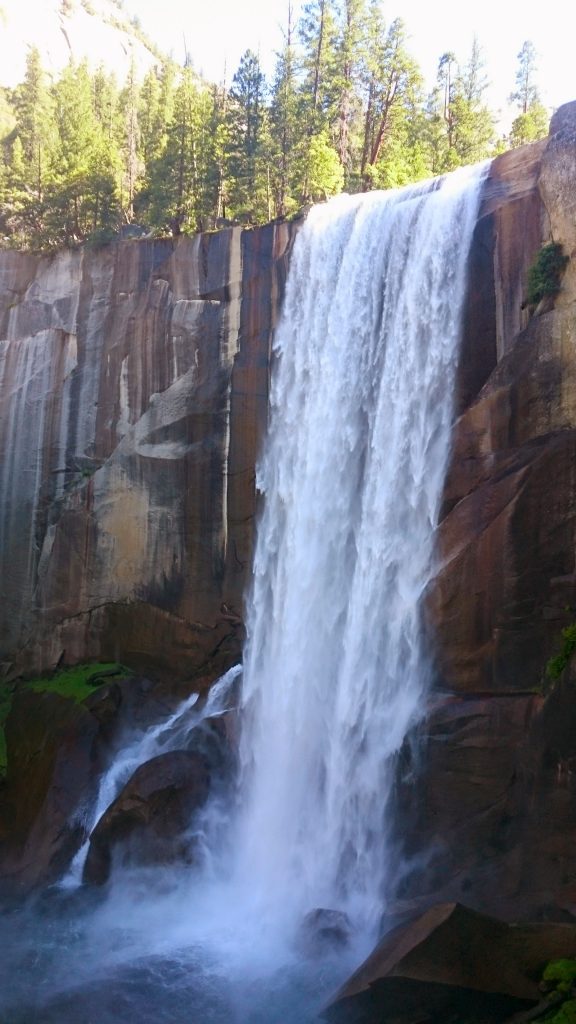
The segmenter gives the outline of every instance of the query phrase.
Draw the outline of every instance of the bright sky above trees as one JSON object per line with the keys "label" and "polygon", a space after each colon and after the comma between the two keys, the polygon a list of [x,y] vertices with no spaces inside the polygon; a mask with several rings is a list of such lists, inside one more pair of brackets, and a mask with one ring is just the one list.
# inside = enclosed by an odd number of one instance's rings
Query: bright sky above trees
{"label": "bright sky above trees", "polygon": [[[447,50],[455,51],[459,59],[466,59],[475,31],[483,47],[492,84],[489,100],[494,107],[503,109],[513,88],[517,54],[526,38],[532,40],[538,52],[539,76],[543,101],[551,107],[576,98],[574,43],[576,36],[576,5],[569,3],[549,8],[539,0],[479,0],[473,3],[463,0],[384,0],[383,9],[387,22],[398,16],[404,18],[411,40],[411,50],[432,85],[439,57]],[[229,81],[245,48],[259,49],[264,72],[270,74],[281,38],[280,26],[286,19],[287,0],[170,0],[125,0],[126,9],[140,18],[143,26],[163,48],[172,49],[176,59],[183,59],[184,37],[195,66],[211,79],[222,80],[225,62]]]}

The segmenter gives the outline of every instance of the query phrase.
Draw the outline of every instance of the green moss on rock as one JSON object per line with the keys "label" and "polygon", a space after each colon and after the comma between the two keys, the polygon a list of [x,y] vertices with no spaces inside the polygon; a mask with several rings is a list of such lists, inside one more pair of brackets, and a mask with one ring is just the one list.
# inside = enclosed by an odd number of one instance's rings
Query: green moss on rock
{"label": "green moss on rock", "polygon": [[132,674],[130,670],[118,663],[91,663],[71,667],[44,677],[14,684],[0,684],[0,779],[5,778],[7,771],[7,747],[4,727],[11,709],[13,697],[16,687],[28,689],[35,693],[52,692],[78,703],[83,702],[98,686],[103,685],[111,679],[118,680],[127,678]]}
{"label": "green moss on rock", "polygon": [[4,726],[9,714],[11,707],[14,688],[13,684],[0,684],[0,780],[6,776],[7,768],[7,752]]}
{"label": "green moss on rock", "polygon": [[116,663],[93,663],[75,666],[57,673],[53,675],[31,681],[26,684],[35,692],[53,692],[80,703],[90,695],[96,687],[105,683],[111,678],[117,680],[125,678],[131,675],[131,671]]}
{"label": "green moss on rock", "polygon": [[576,1024],[576,1000],[572,999],[563,1003],[559,1009],[551,1016],[544,1018],[546,1024]]}
{"label": "green moss on rock", "polygon": [[561,634],[563,642],[562,648],[559,654],[550,659],[547,664],[546,673],[551,680],[557,680],[569,663],[573,654],[576,649],[576,623],[575,623],[563,629]]}
{"label": "green moss on rock", "polygon": [[554,986],[558,991],[569,991],[576,982],[576,960],[572,959],[559,959],[549,963],[545,969],[543,975],[543,981],[547,983],[555,983]]}

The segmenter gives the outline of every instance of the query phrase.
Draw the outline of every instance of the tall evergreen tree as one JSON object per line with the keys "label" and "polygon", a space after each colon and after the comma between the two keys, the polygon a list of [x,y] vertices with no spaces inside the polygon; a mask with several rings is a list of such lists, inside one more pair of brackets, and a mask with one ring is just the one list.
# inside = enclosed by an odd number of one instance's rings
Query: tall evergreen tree
{"label": "tall evergreen tree", "polygon": [[350,176],[353,169],[355,135],[359,125],[361,106],[356,86],[360,76],[360,69],[364,58],[367,33],[366,18],[366,0],[343,0],[342,9],[342,25],[337,55],[338,73],[338,113],[337,146],[340,161],[345,170],[346,176]]}
{"label": "tall evergreen tree", "polygon": [[32,46],[28,51],[24,81],[15,91],[15,108],[16,122],[15,131],[22,145],[23,165],[22,169],[23,177],[21,184],[31,190],[33,199],[37,202],[42,201],[44,191],[50,177],[56,139],[56,129],[53,105],[38,49]]}
{"label": "tall evergreen tree", "polygon": [[337,66],[338,33],[337,14],[333,0],[309,0],[303,8],[299,24],[299,35],[304,51],[303,62],[304,80],[300,91],[302,115],[307,124],[307,131],[310,136],[333,126],[338,95]]}
{"label": "tall evergreen tree", "polygon": [[516,74],[516,89],[510,96],[510,101],[518,103],[522,114],[526,114],[533,103],[540,102],[540,98],[536,82],[537,69],[536,52],[534,45],[530,40],[526,40],[518,54],[518,68]]}
{"label": "tall evergreen tree", "polygon": [[283,47],[277,58],[270,111],[270,150],[268,162],[276,216],[283,216],[298,206],[297,196],[301,192],[303,152],[302,142],[304,134],[299,116],[299,106],[294,16],[292,0],[288,0],[287,20]]}
{"label": "tall evergreen tree", "polygon": [[123,170],[121,185],[121,203],[124,220],[128,223],[132,222],[134,215],[134,200],[142,170],[140,155],[140,129],[138,116],[139,98],[139,90],[136,78],[135,62],[132,58],[125,86],[120,95],[120,109],[123,121],[122,144]]}
{"label": "tall evergreen tree", "polygon": [[440,58],[436,87],[429,98],[427,122],[427,144],[429,149],[431,170],[433,174],[443,173],[463,164],[476,162],[490,155],[493,149],[495,140],[495,124],[493,116],[483,99],[487,84],[483,59],[479,43],[475,38],[468,62],[462,66],[458,65],[455,55],[449,51]]}
{"label": "tall evergreen tree", "polygon": [[49,218],[51,238],[61,236],[65,242],[79,241],[96,231],[111,231],[117,226],[119,214],[112,141],[105,133],[95,111],[91,76],[86,63],[76,64],[71,60],[53,89],[59,140],[54,181],[51,190]]}
{"label": "tall evergreen tree", "polygon": [[232,215],[249,214],[262,215],[264,161],[263,156],[263,136],[265,112],[265,79],[260,67],[259,57],[252,50],[247,50],[242,56],[239,67],[234,76],[228,98],[227,123],[226,172],[229,183],[228,201]]}
{"label": "tall evergreen tree", "polygon": [[165,148],[168,136],[168,128],[172,120],[174,105],[174,96],[177,67],[172,61],[166,61],[160,66],[156,66],[149,71],[145,77],[140,91],[138,117],[140,131],[142,159],[147,167],[159,157]]}
{"label": "tall evergreen tree", "polygon": [[187,65],[182,69],[174,95],[173,115],[167,126],[166,146],[153,162],[148,176],[145,203],[147,219],[155,226],[162,229],[170,228],[175,235],[184,230],[195,230],[200,226],[201,218],[211,213],[208,184],[212,146],[210,135],[212,104],[210,90],[197,78],[191,66]]}
{"label": "tall evergreen tree", "polygon": [[548,131],[549,118],[546,110],[541,101],[537,83],[537,55],[533,42],[526,40],[518,54],[518,67],[516,75],[516,89],[509,98],[519,106],[520,112],[513,122],[510,138],[510,143],[513,148],[536,140],[545,137]]}
{"label": "tall evergreen tree", "polygon": [[[369,37],[366,66],[367,92],[360,173],[363,188],[367,189],[378,176],[377,166],[387,152],[391,156],[397,140],[401,137],[407,143],[406,130],[413,108],[419,97],[422,82],[417,66],[407,52],[404,23],[397,18],[385,33],[378,4],[374,3],[370,7]],[[380,183],[384,182],[380,173]]]}

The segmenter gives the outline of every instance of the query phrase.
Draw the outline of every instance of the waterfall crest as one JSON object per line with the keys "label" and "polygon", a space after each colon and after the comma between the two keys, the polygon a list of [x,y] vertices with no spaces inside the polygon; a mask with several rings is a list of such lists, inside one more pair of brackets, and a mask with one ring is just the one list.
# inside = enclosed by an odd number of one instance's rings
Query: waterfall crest
{"label": "waterfall crest", "polygon": [[238,845],[239,871],[250,875],[262,902],[297,915],[315,906],[341,906],[369,928],[381,913],[387,878],[386,838],[390,835],[387,807],[393,775],[392,760],[421,711],[431,667],[421,619],[421,598],[432,571],[434,533],[448,457],[467,260],[485,168],[475,167],[408,189],[335,199],[312,210],[295,243],[282,319],[276,335],[269,432],[257,478],[265,502],[257,536],[244,673],[242,760],[242,814]]}

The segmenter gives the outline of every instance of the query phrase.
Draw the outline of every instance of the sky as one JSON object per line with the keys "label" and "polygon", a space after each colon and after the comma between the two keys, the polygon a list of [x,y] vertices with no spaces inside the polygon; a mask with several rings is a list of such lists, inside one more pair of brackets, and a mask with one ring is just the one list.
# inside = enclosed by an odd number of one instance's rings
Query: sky
{"label": "sky", "polygon": [[[504,108],[514,85],[517,55],[525,39],[530,39],[538,50],[541,93],[546,106],[555,107],[576,97],[576,6],[572,1],[549,8],[543,0],[479,0],[474,4],[461,0],[384,0],[383,9],[387,22],[398,16],[404,18],[410,37],[410,49],[418,61],[430,85],[434,80],[438,59],[442,53],[452,49],[461,61],[468,55],[475,32],[483,47],[492,84],[489,99],[494,108]],[[222,80],[226,63],[228,81],[237,66],[242,52],[249,47],[258,50],[267,74],[272,72],[275,52],[281,44],[281,26],[286,14],[287,0],[160,0],[124,0],[126,9],[139,16],[145,29],[165,48],[181,60],[184,53],[184,38],[196,68],[212,80]]]}

